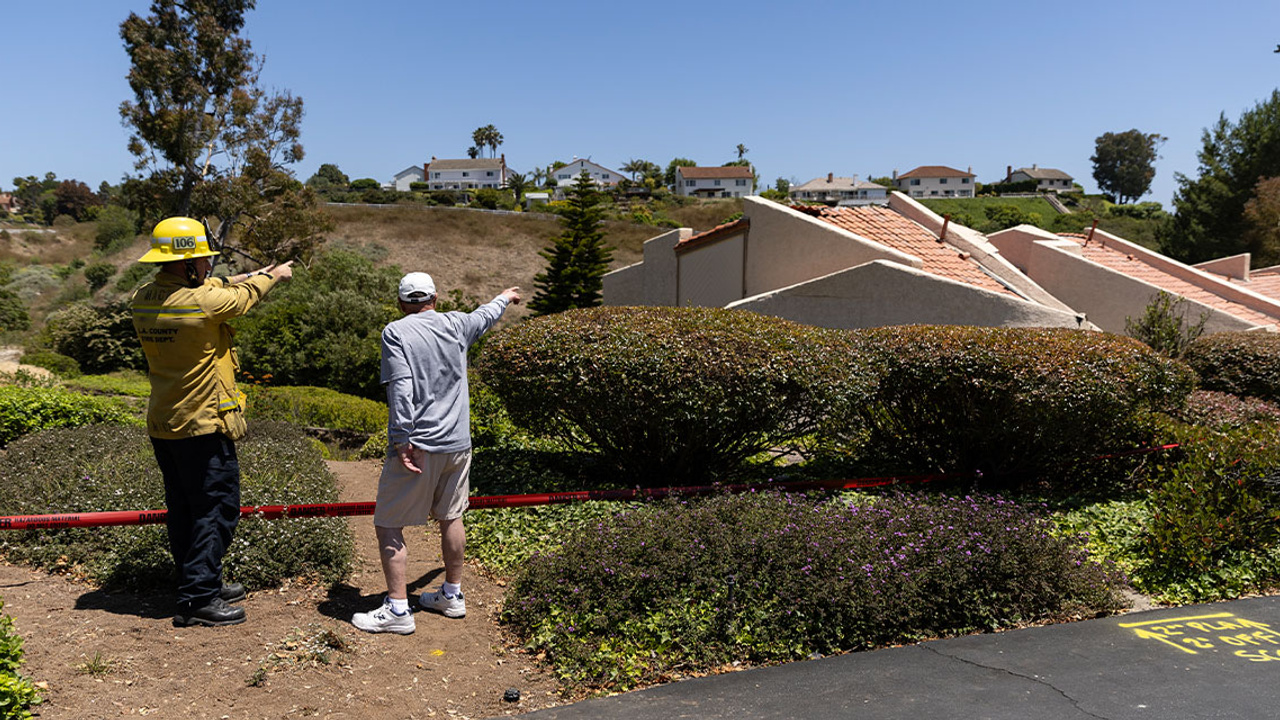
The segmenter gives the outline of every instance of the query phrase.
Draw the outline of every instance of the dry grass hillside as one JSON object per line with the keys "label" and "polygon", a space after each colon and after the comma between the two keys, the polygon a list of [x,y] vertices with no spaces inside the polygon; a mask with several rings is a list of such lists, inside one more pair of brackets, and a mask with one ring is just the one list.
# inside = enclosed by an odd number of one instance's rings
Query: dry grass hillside
{"label": "dry grass hillside", "polygon": [[[511,214],[415,205],[375,206],[328,206],[335,227],[326,240],[329,247],[361,248],[381,265],[394,265],[404,271],[419,270],[431,273],[444,294],[455,288],[483,301],[508,286],[519,285],[531,297],[534,276],[544,269],[546,261],[538,254],[562,228],[556,216],[544,213]],[[94,303],[126,298],[130,292],[117,292],[114,281],[147,249],[147,237],[139,236],[131,246],[103,258],[93,248],[94,222],[55,228],[32,229],[12,224],[0,224],[0,261],[17,268],[44,266],[44,272],[23,272],[18,288],[38,324],[49,311],[89,297],[83,270],[66,267],[77,259],[89,264],[107,261],[118,269],[115,279],[91,298]],[[605,222],[605,241],[615,249],[612,269],[640,261],[644,241],[668,231],[663,227],[612,220]],[[742,209],[740,200],[704,200],[662,210],[663,215],[697,231],[708,230]],[[516,318],[525,311],[518,307]]]}

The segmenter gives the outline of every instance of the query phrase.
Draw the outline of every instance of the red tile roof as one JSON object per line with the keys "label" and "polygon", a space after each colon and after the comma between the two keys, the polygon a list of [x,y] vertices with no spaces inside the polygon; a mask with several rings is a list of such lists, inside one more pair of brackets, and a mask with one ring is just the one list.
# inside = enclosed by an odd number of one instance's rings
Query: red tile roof
{"label": "red tile roof", "polygon": [[903,174],[898,175],[896,179],[911,178],[959,177],[977,177],[972,173],[959,170],[945,166],[922,166],[914,169]]}
{"label": "red tile roof", "polygon": [[1171,294],[1178,295],[1258,325],[1276,324],[1277,319],[1215,294],[1212,289],[1185,280],[1144,262],[1140,256],[1131,255],[1123,250],[1106,246],[1100,238],[1086,244],[1086,235],[1071,233],[1059,233],[1059,237],[1081,243],[1083,257],[1132,278],[1146,282]]}
{"label": "red tile roof", "polygon": [[719,225],[711,229],[692,236],[678,243],[673,249],[678,253],[688,250],[739,234],[748,230],[750,225],[749,219],[744,217],[730,222]]}
{"label": "red tile roof", "polygon": [[754,176],[751,168],[742,166],[704,167],[678,166],[678,171],[683,178],[690,179],[700,179],[753,178]]}
{"label": "red tile roof", "polygon": [[1243,283],[1234,280],[1232,281],[1254,292],[1280,302],[1280,268],[1267,268],[1258,270],[1251,270],[1249,274],[1249,282]]}
{"label": "red tile roof", "polygon": [[890,209],[878,206],[839,207],[831,208],[816,206],[793,206],[795,210],[812,216],[867,239],[921,259],[925,272],[987,290],[1018,296],[986,273],[976,261],[949,244],[939,241],[937,237],[920,225]]}

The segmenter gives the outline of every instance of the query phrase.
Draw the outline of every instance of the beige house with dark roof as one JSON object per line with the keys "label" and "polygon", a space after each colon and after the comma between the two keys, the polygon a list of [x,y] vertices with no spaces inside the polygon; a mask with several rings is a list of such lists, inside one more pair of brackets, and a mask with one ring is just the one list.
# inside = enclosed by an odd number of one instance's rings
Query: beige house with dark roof
{"label": "beige house with dark roof", "polygon": [[755,193],[754,174],[751,168],[742,166],[706,167],[685,167],[677,166],[675,173],[676,184],[675,191],[677,195],[722,198],[746,197]]}
{"label": "beige house with dark roof", "polygon": [[793,208],[756,197],[744,197],[743,218],[697,235],[686,227],[646,241],[643,261],[604,276],[604,304],[733,307],[826,327],[851,328],[915,323],[1002,326],[1083,327],[1083,318],[1006,263],[980,233],[951,224],[901,193],[893,193],[886,206]]}
{"label": "beige house with dark roof", "polygon": [[857,176],[847,177],[837,177],[831,172],[824,178],[817,178],[789,189],[789,197],[794,201],[832,203],[845,206],[888,203],[889,188],[878,184],[859,180]]}
{"label": "beige house with dark roof", "polygon": [[962,171],[945,166],[921,166],[901,175],[894,171],[893,179],[897,190],[914,198],[946,198],[951,197],[962,198],[975,196],[976,176],[970,171]]}
{"label": "beige house with dark roof", "polygon": [[1063,192],[1071,192],[1074,188],[1074,178],[1062,170],[1050,168],[1039,168],[1034,164],[1029,168],[1020,168],[1016,170],[1008,165],[1005,181],[1009,183],[1033,181],[1037,182],[1037,191],[1058,193]]}

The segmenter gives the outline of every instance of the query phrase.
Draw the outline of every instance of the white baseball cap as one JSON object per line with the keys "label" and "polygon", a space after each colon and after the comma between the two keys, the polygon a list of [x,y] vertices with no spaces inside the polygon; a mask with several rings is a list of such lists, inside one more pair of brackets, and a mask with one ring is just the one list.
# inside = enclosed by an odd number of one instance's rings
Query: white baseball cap
{"label": "white baseball cap", "polygon": [[431,276],[423,272],[411,272],[404,276],[399,284],[398,295],[400,300],[409,303],[423,303],[436,295],[436,287]]}

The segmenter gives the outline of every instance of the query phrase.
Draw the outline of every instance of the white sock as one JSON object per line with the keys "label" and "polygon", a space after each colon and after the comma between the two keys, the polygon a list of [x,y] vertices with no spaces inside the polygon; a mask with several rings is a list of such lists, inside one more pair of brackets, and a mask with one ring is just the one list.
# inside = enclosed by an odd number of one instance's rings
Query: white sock
{"label": "white sock", "polygon": [[447,581],[443,583],[442,588],[443,592],[446,597],[456,597],[461,594],[461,588],[460,583],[449,583]]}
{"label": "white sock", "polygon": [[392,598],[388,597],[387,601],[393,612],[399,615],[404,615],[409,613],[408,598]]}

